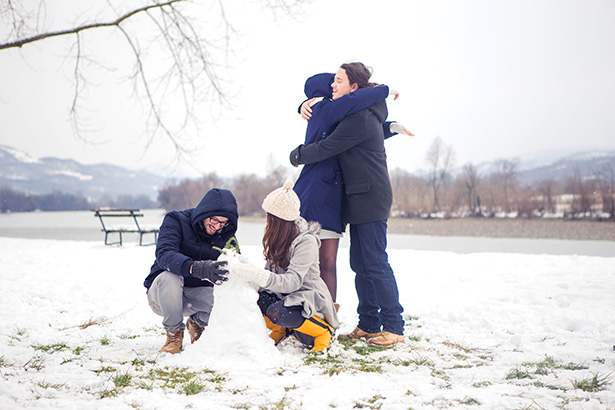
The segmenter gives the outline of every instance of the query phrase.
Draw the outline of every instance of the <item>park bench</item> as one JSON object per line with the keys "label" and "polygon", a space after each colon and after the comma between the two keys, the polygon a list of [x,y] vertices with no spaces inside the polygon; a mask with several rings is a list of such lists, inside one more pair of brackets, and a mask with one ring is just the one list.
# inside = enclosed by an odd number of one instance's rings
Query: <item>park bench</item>
{"label": "park bench", "polygon": [[[93,209],[90,211],[94,212],[94,216],[99,218],[102,226],[102,231],[105,232],[105,245],[112,245],[117,244],[122,245],[123,237],[122,238],[123,233],[139,233],[139,246],[154,245],[157,243],[157,238],[159,230],[158,228],[144,228],[139,225],[138,218],[143,216],[139,209],[119,209],[103,208],[101,209]],[[109,226],[105,225],[105,220],[110,218],[130,218],[134,221],[134,225],[119,225]],[[147,234],[153,234],[155,242],[143,243],[143,236]],[[119,240],[114,242],[109,242],[109,234],[113,234],[116,233],[119,235]]]}

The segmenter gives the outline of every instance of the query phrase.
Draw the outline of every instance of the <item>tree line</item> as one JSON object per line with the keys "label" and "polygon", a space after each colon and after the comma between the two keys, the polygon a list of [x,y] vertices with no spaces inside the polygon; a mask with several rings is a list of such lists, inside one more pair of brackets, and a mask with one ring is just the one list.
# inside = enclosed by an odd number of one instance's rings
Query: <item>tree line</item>
{"label": "tree line", "polygon": [[[399,169],[391,170],[390,175],[393,192],[392,217],[444,218],[467,217],[508,217],[523,218],[554,217],[579,219],[615,220],[615,170],[611,163],[593,170],[591,177],[584,176],[578,168],[562,179],[547,178],[526,185],[519,181],[518,158],[496,160],[494,170],[482,175],[472,163],[465,164],[455,173],[455,153],[452,147],[445,145],[441,138],[435,138],[426,155],[427,171],[418,175]],[[261,205],[265,196],[292,176],[287,168],[277,167],[264,177],[253,175],[241,175],[232,179],[221,178],[214,173],[208,174],[197,180],[169,181],[159,192],[158,201],[160,206],[166,210],[184,209],[196,206],[206,191],[215,187],[224,187],[232,190],[238,200],[240,216],[263,215]]]}

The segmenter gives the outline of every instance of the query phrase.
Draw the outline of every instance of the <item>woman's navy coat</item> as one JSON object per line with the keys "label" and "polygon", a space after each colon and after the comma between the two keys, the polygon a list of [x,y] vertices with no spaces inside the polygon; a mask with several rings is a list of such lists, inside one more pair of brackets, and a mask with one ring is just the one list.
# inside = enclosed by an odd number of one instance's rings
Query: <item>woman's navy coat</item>
{"label": "woman's navy coat", "polygon": [[[319,162],[305,165],[302,170],[294,188],[301,202],[301,216],[308,221],[317,221],[321,224],[322,228],[340,233],[344,231],[344,225],[341,218],[343,193],[342,178],[338,158],[334,156]],[[363,88],[335,100],[331,99],[331,85],[336,75],[329,73],[322,73],[310,77],[305,84],[305,93],[308,98],[325,97],[321,101],[312,106],[312,116],[308,121],[305,144],[321,141],[334,130],[338,123],[347,115],[358,112],[387,97],[390,89],[386,86],[381,86],[370,88]]]}
{"label": "woman's navy coat", "polygon": [[[149,274],[144,281],[144,286],[149,289],[154,279],[163,271],[167,271],[184,276],[184,286],[188,287],[207,286],[213,286],[210,282],[201,280],[190,275],[190,267],[195,260],[216,260],[221,253],[213,247],[222,249],[230,245],[239,248],[235,237],[238,221],[238,212],[236,200],[231,191],[215,188],[207,192],[196,208],[170,212],[166,215],[160,228],[159,237],[156,248],[156,259]],[[228,222],[221,231],[209,236],[200,223],[205,219],[213,216],[220,216],[228,218]]]}

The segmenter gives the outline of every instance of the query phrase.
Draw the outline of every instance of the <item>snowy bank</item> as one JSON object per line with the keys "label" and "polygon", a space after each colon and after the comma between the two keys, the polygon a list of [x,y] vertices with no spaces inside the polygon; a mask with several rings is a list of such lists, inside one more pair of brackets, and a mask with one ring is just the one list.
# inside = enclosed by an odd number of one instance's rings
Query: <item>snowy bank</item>
{"label": "snowy bank", "polygon": [[[200,341],[191,346],[186,338],[183,352],[176,356],[158,353],[165,339],[160,318],[149,310],[142,282],[153,260],[154,247],[105,247],[102,243],[0,238],[0,321],[0,408],[5,409],[327,409],[332,408],[433,409],[604,409],[615,408],[614,368],[615,316],[615,257],[566,256],[489,253],[460,254],[448,252],[389,249],[390,259],[398,280],[406,321],[406,344],[387,350],[366,347],[364,343],[342,344],[337,340],[327,355],[311,354],[291,340],[276,348],[268,338],[255,306],[255,291],[241,283],[230,282],[216,289],[216,300],[210,324]],[[356,297],[346,248],[340,248],[338,263],[341,334],[352,330],[356,324]],[[253,261],[262,260],[260,246],[244,246],[241,251]]]}

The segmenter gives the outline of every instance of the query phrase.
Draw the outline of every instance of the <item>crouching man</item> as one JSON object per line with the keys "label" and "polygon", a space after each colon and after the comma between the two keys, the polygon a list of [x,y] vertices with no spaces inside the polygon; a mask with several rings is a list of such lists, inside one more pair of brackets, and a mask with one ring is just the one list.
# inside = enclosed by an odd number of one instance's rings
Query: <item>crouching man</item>
{"label": "crouching man", "polygon": [[[155,254],[157,258],[143,284],[146,288],[149,305],[155,313],[163,317],[162,324],[167,333],[167,340],[160,352],[178,353],[182,347],[185,327],[193,343],[197,341],[208,324],[211,311],[214,303],[213,286],[221,284],[227,280],[228,270],[225,261],[216,261],[220,254],[218,249],[234,247],[239,252],[238,244],[235,235],[237,229],[238,213],[236,200],[232,193],[228,190],[214,188],[205,195],[196,208],[169,212],[165,217],[161,226]],[[188,316],[186,324],[182,320]]]}

